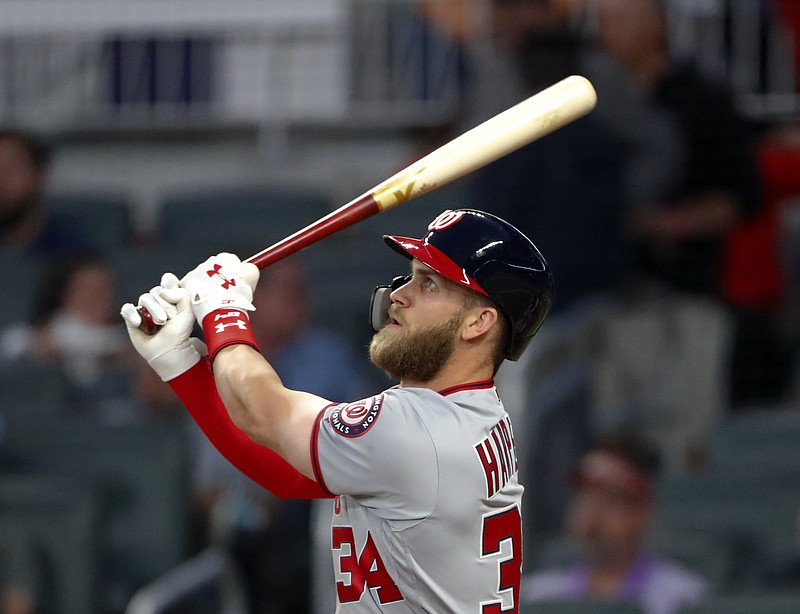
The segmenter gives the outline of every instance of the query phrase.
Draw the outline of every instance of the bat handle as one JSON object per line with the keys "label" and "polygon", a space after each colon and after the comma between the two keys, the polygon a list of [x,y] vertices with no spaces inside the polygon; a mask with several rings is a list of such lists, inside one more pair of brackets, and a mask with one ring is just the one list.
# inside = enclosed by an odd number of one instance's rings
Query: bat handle
{"label": "bat handle", "polygon": [[151,336],[155,334],[160,327],[155,324],[152,316],[146,308],[140,306],[136,308],[141,318],[141,322],[139,326],[139,330],[146,334]]}

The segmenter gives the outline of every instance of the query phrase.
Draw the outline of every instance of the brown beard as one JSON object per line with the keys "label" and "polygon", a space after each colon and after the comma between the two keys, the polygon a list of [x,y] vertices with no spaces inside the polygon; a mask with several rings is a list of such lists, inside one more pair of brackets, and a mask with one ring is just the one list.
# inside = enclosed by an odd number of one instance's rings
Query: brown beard
{"label": "brown beard", "polygon": [[377,366],[385,371],[390,378],[400,381],[405,380],[424,382],[432,380],[440,371],[451,356],[455,348],[456,334],[465,317],[464,311],[460,310],[443,323],[428,326],[416,332],[410,332],[404,328],[385,327],[374,335],[369,347],[370,359]]}

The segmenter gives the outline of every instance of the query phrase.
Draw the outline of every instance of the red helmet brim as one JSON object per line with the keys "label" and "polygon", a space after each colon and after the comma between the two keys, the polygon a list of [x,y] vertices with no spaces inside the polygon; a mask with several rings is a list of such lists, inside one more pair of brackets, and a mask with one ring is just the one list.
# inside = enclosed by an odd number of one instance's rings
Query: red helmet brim
{"label": "red helmet brim", "polygon": [[414,258],[448,279],[464,287],[488,296],[487,292],[457,264],[436,247],[423,240],[412,238],[388,235],[384,235],[384,240],[392,249],[408,258]]}

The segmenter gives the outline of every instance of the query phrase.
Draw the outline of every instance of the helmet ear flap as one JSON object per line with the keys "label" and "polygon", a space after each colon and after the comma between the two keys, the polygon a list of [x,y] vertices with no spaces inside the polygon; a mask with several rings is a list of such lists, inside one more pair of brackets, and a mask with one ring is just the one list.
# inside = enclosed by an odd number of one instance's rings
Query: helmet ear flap
{"label": "helmet ear flap", "polygon": [[388,312],[391,302],[391,293],[398,288],[410,281],[411,277],[410,275],[395,277],[389,285],[380,285],[375,287],[371,298],[369,312],[370,324],[374,332],[377,332],[387,325],[389,319]]}

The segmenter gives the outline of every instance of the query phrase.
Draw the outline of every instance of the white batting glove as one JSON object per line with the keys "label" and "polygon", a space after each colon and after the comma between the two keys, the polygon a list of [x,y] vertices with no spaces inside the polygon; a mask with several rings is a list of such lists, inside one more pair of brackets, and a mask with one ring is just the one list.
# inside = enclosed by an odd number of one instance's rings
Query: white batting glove
{"label": "white batting glove", "polygon": [[260,274],[259,270],[254,264],[242,262],[235,254],[221,253],[208,259],[185,276],[181,281],[181,286],[189,291],[191,298],[191,306],[197,320],[202,324],[208,314],[221,309],[237,309],[245,312],[256,310],[252,303],[253,293]]}
{"label": "white batting glove", "polygon": [[155,324],[161,328],[153,335],[147,335],[139,329],[142,319],[135,306],[129,302],[123,305],[120,313],[126,325],[130,339],[135,349],[148,363],[163,381],[168,381],[186,372],[200,360],[205,346],[199,339],[190,337],[195,322],[189,292],[180,286],[178,278],[170,272],[162,275],[161,284],[139,297],[138,305],[145,308],[151,315]]}

